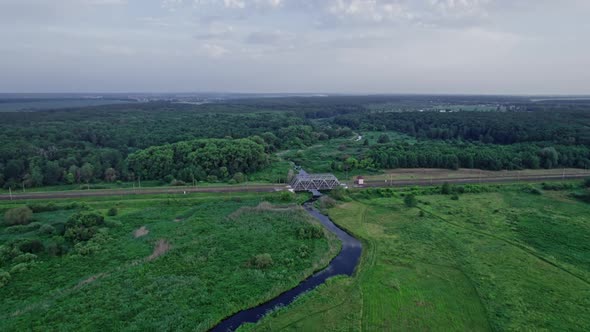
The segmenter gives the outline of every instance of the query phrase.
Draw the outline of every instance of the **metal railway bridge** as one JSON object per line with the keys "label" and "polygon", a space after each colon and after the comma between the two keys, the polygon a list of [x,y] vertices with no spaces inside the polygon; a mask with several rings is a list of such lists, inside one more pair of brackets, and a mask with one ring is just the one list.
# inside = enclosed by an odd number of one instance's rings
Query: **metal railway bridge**
{"label": "metal railway bridge", "polygon": [[316,193],[321,190],[330,190],[340,185],[340,183],[336,177],[332,174],[309,174],[303,170],[300,170],[299,174],[293,178],[290,184],[291,188],[295,191],[310,191]]}

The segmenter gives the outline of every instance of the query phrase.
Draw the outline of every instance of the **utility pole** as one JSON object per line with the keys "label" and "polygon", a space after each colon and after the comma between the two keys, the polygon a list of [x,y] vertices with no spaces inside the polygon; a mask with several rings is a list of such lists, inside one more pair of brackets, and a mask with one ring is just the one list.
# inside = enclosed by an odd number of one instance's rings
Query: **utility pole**
{"label": "utility pole", "polygon": [[138,177],[139,188],[141,189],[141,177]]}
{"label": "utility pole", "polygon": [[9,193],[11,202],[13,199],[11,188],[10,186],[9,189]]}
{"label": "utility pole", "polygon": [[564,167],[563,170],[562,179],[565,180],[565,176],[566,170]]}

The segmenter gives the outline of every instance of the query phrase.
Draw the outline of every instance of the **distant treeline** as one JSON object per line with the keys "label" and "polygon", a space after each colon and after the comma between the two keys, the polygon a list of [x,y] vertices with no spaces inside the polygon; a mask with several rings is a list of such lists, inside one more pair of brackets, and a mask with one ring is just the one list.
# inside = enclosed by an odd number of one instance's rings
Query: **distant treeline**
{"label": "distant treeline", "polygon": [[542,141],[570,145],[590,145],[590,107],[586,110],[578,111],[562,111],[508,112],[429,112],[402,112],[358,113],[339,116],[334,119],[334,123],[342,126],[346,126],[356,130],[389,130],[401,132],[418,138],[444,140],[457,139],[497,144],[512,144],[522,142],[538,142]]}
{"label": "distant treeline", "polygon": [[[532,103],[521,97],[425,96],[332,96],[324,97],[250,99],[200,105],[177,104],[162,102],[114,105],[36,112],[0,112],[0,187],[34,187],[47,185],[134,180],[138,178],[192,180],[233,178],[237,173],[246,173],[258,170],[264,165],[257,156],[236,166],[228,164],[234,161],[225,153],[234,154],[226,141],[210,141],[201,148],[202,139],[231,140],[246,152],[253,147],[238,139],[249,139],[267,155],[279,150],[303,148],[328,139],[352,136],[353,132],[374,131],[398,131],[417,138],[418,144],[408,145],[396,142],[363,147],[355,156],[336,161],[332,168],[353,167],[391,168],[400,167],[424,167],[504,169],[551,167],[588,167],[590,137],[590,104],[586,102],[551,102]],[[517,105],[506,112],[375,112],[368,106],[389,103],[403,110],[430,109],[437,105],[475,105],[482,103],[493,105]],[[148,153],[165,154],[185,147],[175,146],[179,141],[189,145],[194,158],[189,160],[173,156],[172,165],[147,167],[152,160]],[[194,155],[195,151],[206,156],[202,158]],[[208,160],[216,167],[208,166]]]}
{"label": "distant treeline", "polygon": [[[350,129],[331,124],[320,126],[314,125],[302,113],[275,111],[248,106],[213,104],[200,106],[164,103],[149,103],[145,104],[118,105],[38,112],[8,112],[0,114],[0,187],[34,187],[46,185],[69,184],[103,181],[131,180],[137,178],[128,165],[127,156],[145,148],[201,138],[243,138],[258,136],[266,153],[287,148],[298,148],[313,144],[320,140],[353,135]],[[220,176],[215,172],[208,172],[207,175]],[[196,178],[202,178],[200,170]]]}
{"label": "distant treeline", "polygon": [[561,145],[551,146],[527,143],[510,145],[500,145],[462,142],[448,143],[426,141],[411,145],[407,143],[378,145],[371,147],[366,157],[370,159],[376,168],[446,168],[450,169],[465,168],[476,168],[490,170],[502,170],[531,169],[565,167],[590,168],[590,148],[583,146],[567,146]]}

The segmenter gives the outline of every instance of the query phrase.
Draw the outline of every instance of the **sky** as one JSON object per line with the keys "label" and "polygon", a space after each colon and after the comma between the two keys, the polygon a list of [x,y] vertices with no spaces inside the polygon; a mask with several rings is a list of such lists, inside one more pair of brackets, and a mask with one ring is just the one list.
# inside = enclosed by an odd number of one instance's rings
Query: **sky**
{"label": "sky", "polygon": [[0,92],[131,92],[376,93],[545,94],[590,94],[590,0],[147,0],[0,0]]}

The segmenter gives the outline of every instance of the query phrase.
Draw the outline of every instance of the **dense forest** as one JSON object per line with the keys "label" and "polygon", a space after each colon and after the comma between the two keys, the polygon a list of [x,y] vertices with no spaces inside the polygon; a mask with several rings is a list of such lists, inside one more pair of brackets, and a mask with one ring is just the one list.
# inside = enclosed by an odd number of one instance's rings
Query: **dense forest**
{"label": "dense forest", "polygon": [[415,137],[442,140],[457,139],[498,144],[510,144],[522,142],[538,142],[543,141],[564,144],[590,144],[590,111],[573,111],[569,110],[555,111],[542,111],[500,112],[436,112],[358,113],[339,116],[333,122],[357,130],[390,130],[402,132]]}
{"label": "dense forest", "polygon": [[251,139],[201,139],[203,140],[185,141],[161,146],[151,147],[132,154],[128,157],[129,167],[136,176],[146,179],[168,179],[168,183],[174,179],[186,182],[190,182],[208,180],[212,182],[221,179],[225,180],[231,178],[237,182],[242,182],[245,174],[263,169],[268,163],[268,156],[265,152],[264,143],[260,138],[258,143]]}
{"label": "dense forest", "polygon": [[[366,147],[358,155],[335,162],[332,169],[418,167],[505,169],[572,167],[590,168],[590,102],[554,101],[532,102],[520,97],[426,96],[332,96],[328,97],[292,97],[236,100],[200,105],[160,102],[113,105],[31,112],[0,112],[0,186],[6,188],[101,182],[128,181],[139,178],[169,181],[173,179],[184,182],[214,180],[239,181],[242,176],[268,166],[268,156],[279,151],[301,149],[336,138],[348,138],[366,131],[399,132],[415,138],[418,143],[410,145],[405,142],[384,142]],[[169,156],[172,150],[173,158],[165,160],[165,167],[153,161],[160,155]],[[488,109],[493,111],[464,111],[463,107]],[[188,152],[174,154],[177,149]],[[243,158],[234,164],[236,156]]]}

